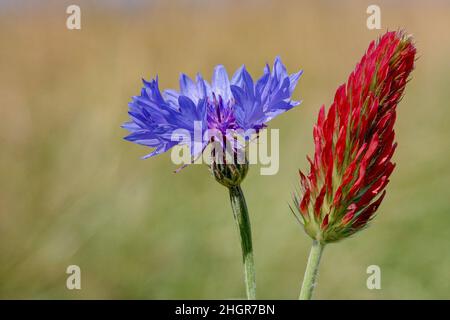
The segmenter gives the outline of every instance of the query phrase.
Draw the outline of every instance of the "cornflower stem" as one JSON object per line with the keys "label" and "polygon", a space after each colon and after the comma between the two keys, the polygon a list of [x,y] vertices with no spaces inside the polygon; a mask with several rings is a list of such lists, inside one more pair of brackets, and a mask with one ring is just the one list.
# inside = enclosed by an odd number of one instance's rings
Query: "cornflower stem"
{"label": "cornflower stem", "polygon": [[325,245],[316,240],[313,240],[312,246],[310,252],[307,264],[303,281],[300,293],[299,300],[311,300],[313,292],[315,286],[321,257]]}
{"label": "cornflower stem", "polygon": [[240,185],[229,187],[230,200],[233,213],[239,232],[240,236],[243,260],[244,268],[244,274],[247,298],[248,300],[252,300],[256,299],[256,283],[255,270],[252,245],[251,227],[245,198]]}

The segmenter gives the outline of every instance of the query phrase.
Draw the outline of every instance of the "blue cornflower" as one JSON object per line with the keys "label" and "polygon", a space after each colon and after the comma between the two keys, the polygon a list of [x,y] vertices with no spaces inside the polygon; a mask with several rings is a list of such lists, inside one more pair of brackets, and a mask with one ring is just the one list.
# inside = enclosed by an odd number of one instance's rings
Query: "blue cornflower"
{"label": "blue cornflower", "polygon": [[[289,75],[279,57],[274,60],[273,70],[266,64],[263,75],[255,83],[244,66],[238,69],[230,81],[224,66],[220,65],[215,67],[211,85],[198,74],[195,82],[183,73],[180,77],[180,91],[165,90],[161,93],[158,84],[158,78],[150,81],[143,80],[144,85],[139,96],[134,96],[129,104],[129,113],[131,120],[123,125],[130,133],[125,139],[133,142],[155,148],[151,153],[143,157],[144,159],[167,151],[174,146],[191,140],[195,135],[195,130],[200,130],[202,139],[207,130],[215,130],[228,139],[230,130],[239,130],[246,132],[250,130],[259,131],[268,122],[278,115],[301,103],[291,100],[291,96],[303,71]],[[210,140],[203,138],[199,145],[194,142],[190,144],[190,151],[193,158],[200,155]],[[180,140],[179,134],[180,130],[190,136]],[[173,139],[176,131],[178,138]]]}
{"label": "blue cornflower", "polygon": [[[289,75],[281,61],[277,56],[272,72],[267,64],[262,75],[255,83],[244,66],[238,69],[230,80],[224,67],[220,65],[216,67],[210,84],[198,74],[195,82],[183,73],[180,77],[180,91],[164,90],[161,94],[157,78],[148,82],[143,79],[144,85],[139,96],[135,96],[129,104],[129,113],[131,120],[122,126],[131,133],[124,139],[154,148],[152,152],[143,158],[147,158],[164,152],[177,145],[188,145],[192,161],[201,155],[208,144],[212,143],[210,170],[216,181],[228,188],[233,215],[238,226],[243,257],[245,285],[248,299],[256,299],[256,283],[250,222],[246,202],[240,185],[246,176],[249,169],[249,163],[245,155],[245,141],[264,127],[271,119],[301,103],[290,99],[302,72]],[[229,153],[228,141],[232,142],[232,149]],[[231,154],[233,158],[230,162],[226,156]]]}

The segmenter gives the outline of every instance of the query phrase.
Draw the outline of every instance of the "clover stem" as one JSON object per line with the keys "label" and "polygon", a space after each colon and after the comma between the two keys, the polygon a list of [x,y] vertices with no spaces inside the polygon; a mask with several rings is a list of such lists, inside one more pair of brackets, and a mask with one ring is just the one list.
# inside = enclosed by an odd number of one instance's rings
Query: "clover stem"
{"label": "clover stem", "polygon": [[325,245],[316,240],[313,240],[312,246],[310,252],[307,264],[303,281],[300,293],[299,300],[311,300],[313,291],[315,286],[321,257]]}

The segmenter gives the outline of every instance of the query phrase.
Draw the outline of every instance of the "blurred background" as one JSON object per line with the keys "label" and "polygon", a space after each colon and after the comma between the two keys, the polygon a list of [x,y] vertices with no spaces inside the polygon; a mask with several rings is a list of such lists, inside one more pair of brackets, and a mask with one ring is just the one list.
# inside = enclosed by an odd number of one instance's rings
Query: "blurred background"
{"label": "blurred background", "polygon": [[[373,1],[106,1],[71,1],[0,1],[0,298],[48,299],[52,298],[223,299],[244,297],[240,246],[225,188],[214,182],[205,166],[191,166],[176,175],[168,153],[145,161],[139,159],[150,149],[123,141],[126,132],[119,127],[127,118],[127,102],[141,90],[141,78],[149,79],[158,74],[161,88],[178,88],[178,76],[181,71],[193,76],[199,70],[208,80],[215,65],[224,64],[230,74],[244,62],[254,77],[261,75],[264,64],[279,54],[290,72],[305,69],[293,98],[303,100],[302,105],[270,122],[270,128],[280,128],[280,170],[276,176],[260,176],[258,166],[253,166],[243,186],[252,219],[259,299],[297,299],[311,242],[290,212],[291,193],[297,185],[297,169],[307,169],[305,156],[313,152],[312,129],[319,107],[332,101],[336,88],[345,81],[371,40],[387,30],[402,28],[414,35],[419,55],[416,69],[398,110],[396,167],[385,199],[371,227],[348,240],[328,246],[324,253],[315,299],[450,299],[450,196],[449,138],[450,134],[450,4],[445,1],[380,1],[382,30],[368,30],[366,9]],[[80,265],[82,290],[66,289],[66,267],[71,264]],[[66,9],[71,3],[81,6],[81,30],[68,30]],[[381,267],[381,290],[368,290],[366,268],[374,264]]]}

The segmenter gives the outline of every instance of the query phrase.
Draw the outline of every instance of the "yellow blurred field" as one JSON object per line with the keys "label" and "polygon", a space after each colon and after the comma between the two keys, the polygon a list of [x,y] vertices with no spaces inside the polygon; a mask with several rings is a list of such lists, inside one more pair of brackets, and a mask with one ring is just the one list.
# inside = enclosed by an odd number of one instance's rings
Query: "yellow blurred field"
{"label": "yellow blurred field", "polygon": [[[69,31],[65,26],[67,1],[34,1],[0,6],[0,298],[50,299],[59,298],[227,299],[244,297],[240,248],[226,189],[214,182],[205,166],[192,166],[174,175],[169,153],[144,161],[139,158],[149,150],[122,140],[126,132],[119,127],[127,118],[127,104],[132,96],[139,93],[142,79],[159,75],[161,88],[177,88],[179,72],[193,76],[199,71],[209,80],[215,64],[224,64],[230,74],[244,63],[253,75],[259,76],[265,63],[280,55],[290,71],[305,70],[293,98],[303,100],[302,105],[270,123],[270,127],[280,129],[280,172],[273,176],[260,176],[258,166],[253,167],[243,185],[252,220],[259,298],[276,299],[295,299],[298,294],[311,241],[289,211],[291,193],[297,185],[297,170],[306,168],[306,155],[313,153],[312,128],[320,105],[329,104],[338,85],[344,82],[370,41],[386,30],[404,29],[415,37],[419,58],[405,96],[398,109],[396,166],[386,197],[371,228],[350,239],[325,248],[315,299],[450,299],[450,197],[449,139],[450,135],[450,5],[442,1],[378,1],[382,11],[382,30],[371,31],[366,28],[366,8],[372,1],[193,1],[185,0],[126,5],[106,5],[104,1],[78,1],[82,11],[82,29]],[[66,267],[71,264],[80,265],[82,272],[82,290],[66,290]],[[382,269],[382,290],[368,290],[366,268],[374,263]]]}

